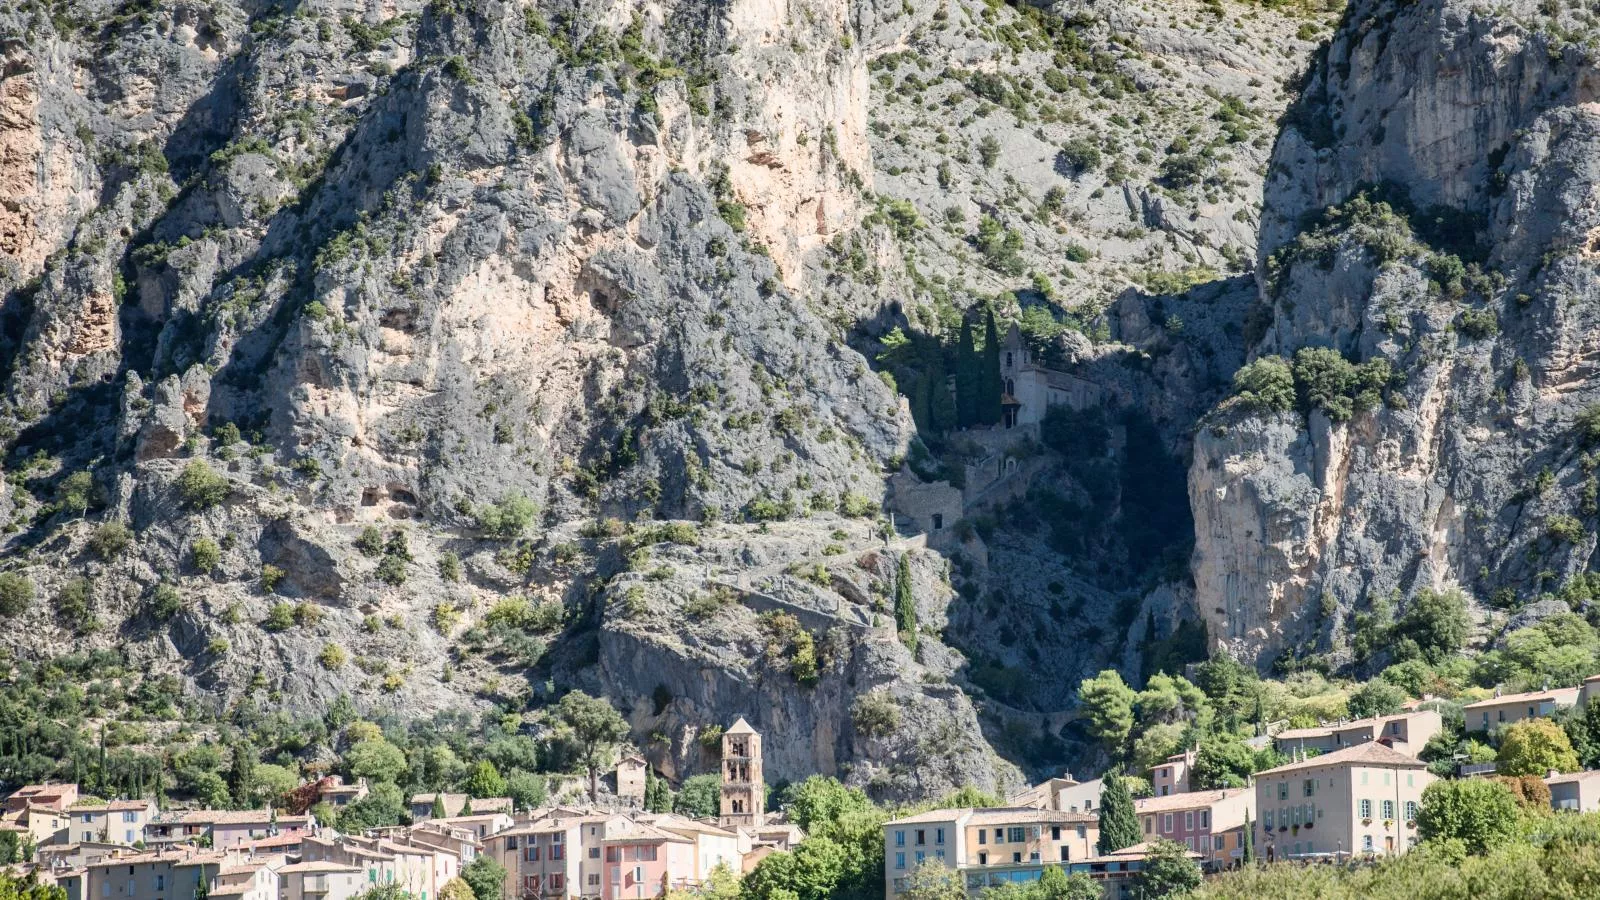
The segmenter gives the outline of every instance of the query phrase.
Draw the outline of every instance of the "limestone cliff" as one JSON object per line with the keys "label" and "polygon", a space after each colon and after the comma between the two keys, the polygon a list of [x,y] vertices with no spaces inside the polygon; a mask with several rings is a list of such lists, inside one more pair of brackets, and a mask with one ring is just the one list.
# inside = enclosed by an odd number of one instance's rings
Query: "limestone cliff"
{"label": "limestone cliff", "polygon": [[1347,420],[1312,401],[1312,412],[1259,413],[1230,401],[1209,416],[1197,434],[1189,487],[1196,519],[1195,602],[1217,638],[1247,655],[1267,660],[1284,651],[1331,653],[1335,662],[1348,661],[1350,616],[1378,598],[1457,586],[1501,608],[1556,590],[1590,567],[1595,546],[1593,461],[1576,419],[1600,394],[1591,374],[1598,320],[1591,238],[1600,213],[1595,204],[1596,70],[1592,51],[1572,41],[1572,23],[1531,2],[1497,6],[1444,2],[1356,2],[1309,74],[1277,143],[1266,191],[1259,251],[1263,274],[1252,356],[1293,355],[1304,347],[1331,347],[1355,363],[1381,362],[1391,374]]}

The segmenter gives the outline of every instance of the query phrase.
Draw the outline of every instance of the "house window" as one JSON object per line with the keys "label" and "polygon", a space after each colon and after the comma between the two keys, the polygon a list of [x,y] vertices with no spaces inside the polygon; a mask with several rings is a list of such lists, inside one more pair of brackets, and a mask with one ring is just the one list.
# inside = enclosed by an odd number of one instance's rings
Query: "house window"
{"label": "house window", "polygon": [[600,882],[600,878],[598,873],[592,873],[587,876],[587,882],[589,886],[598,886]]}
{"label": "house window", "polygon": [[915,831],[915,845],[922,846],[926,844],[926,834],[925,830],[919,830],[921,829]]}
{"label": "house window", "polygon": [[1025,841],[1024,829],[1020,827],[1011,827],[1008,831],[1008,842],[1019,843]]}
{"label": "house window", "polygon": [[1315,795],[1315,779],[1305,779],[1303,784],[1304,796],[1311,797]]}
{"label": "house window", "polygon": [[895,868],[903,870],[906,866],[905,852],[897,852],[895,855],[896,862],[895,863]]}
{"label": "house window", "polygon": [[997,844],[1005,842],[1005,831],[1001,828],[996,828],[994,831],[994,840]]}
{"label": "house window", "polygon": [[1209,810],[1200,810],[1200,828],[1210,828],[1209,815]]}
{"label": "house window", "polygon": [[1021,863],[1022,860],[1020,852],[1014,852],[1012,856],[1012,862],[1015,864]]}
{"label": "house window", "polygon": [[1036,863],[1041,861],[1041,854],[1037,851],[1030,852],[1029,861]]}
{"label": "house window", "polygon": [[1077,828],[1077,837],[1081,839],[1086,837],[1086,825],[1078,825]]}
{"label": "house window", "polygon": [[987,852],[978,852],[978,866],[987,865]]}
{"label": "house window", "polygon": [[1059,825],[1054,825],[1051,829],[1051,839],[1054,840],[1059,841],[1061,836],[1061,829]]}
{"label": "house window", "polygon": [[935,513],[932,517],[933,530],[937,531],[942,530],[943,524],[943,515],[939,513]]}
{"label": "house window", "polygon": [[943,827],[935,829],[935,843],[941,845],[945,842],[944,830]]}
{"label": "house window", "polygon": [[1144,822],[1144,833],[1148,835],[1151,833],[1153,816],[1145,817]]}
{"label": "house window", "polygon": [[1269,809],[1264,812],[1263,827],[1267,830],[1271,830],[1274,826],[1274,811]]}
{"label": "house window", "polygon": [[1358,802],[1359,812],[1359,817],[1365,819],[1370,819],[1372,816],[1372,802],[1368,799],[1363,799]]}
{"label": "house window", "polygon": [[1169,813],[1163,816],[1161,829],[1162,833],[1171,833],[1173,830],[1173,814]]}
{"label": "house window", "polygon": [[925,861],[926,856],[923,851],[915,851],[914,861],[919,865]]}
{"label": "house window", "polygon": [[1407,822],[1415,822],[1417,817],[1418,809],[1418,804],[1414,801],[1406,801],[1404,805],[1405,817]]}
{"label": "house window", "polygon": [[1005,356],[1005,364],[1008,368],[1013,366],[1013,352],[1008,351]]}
{"label": "house window", "polygon": [[979,845],[985,845],[988,843],[987,838],[987,830],[980,828],[977,832],[977,841]]}
{"label": "house window", "polygon": [[1185,831],[1191,831],[1194,829],[1194,813],[1190,811],[1185,813]]}
{"label": "house window", "polygon": [[1278,783],[1278,799],[1283,800],[1287,800],[1288,794],[1287,781]]}
{"label": "house window", "polygon": [[552,874],[549,878],[549,889],[551,893],[560,893],[564,887],[564,876],[560,874]]}
{"label": "house window", "polygon": [[600,848],[592,847],[588,851],[588,855],[590,859],[596,859],[600,858]]}
{"label": "house window", "polygon": [[895,836],[895,844],[897,847],[901,847],[905,846],[905,831],[896,831]]}
{"label": "house window", "polygon": [[1393,800],[1384,800],[1381,805],[1382,813],[1382,817],[1387,820],[1392,820],[1394,817],[1395,806]]}
{"label": "house window", "polygon": [[1373,843],[1373,837],[1370,835],[1363,835],[1363,850],[1367,852],[1372,852],[1374,848]]}
{"label": "house window", "polygon": [[642,866],[635,866],[633,872],[633,883],[637,884],[643,882],[643,870]]}

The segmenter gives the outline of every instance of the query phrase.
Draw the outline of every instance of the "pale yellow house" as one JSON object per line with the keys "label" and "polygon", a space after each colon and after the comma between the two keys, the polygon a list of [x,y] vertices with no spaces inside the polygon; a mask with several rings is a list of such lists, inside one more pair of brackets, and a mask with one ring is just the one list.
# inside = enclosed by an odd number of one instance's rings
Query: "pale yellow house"
{"label": "pale yellow house", "polygon": [[145,825],[156,815],[156,806],[149,800],[115,800],[107,803],[74,805],[67,810],[70,821],[70,840],[84,842],[105,842],[131,845],[143,841]]}
{"label": "pale yellow house", "polygon": [[1551,806],[1553,810],[1586,813],[1600,811],[1600,771],[1584,771],[1567,774],[1555,774],[1543,779],[1551,793]]}
{"label": "pale yellow house", "polygon": [[1443,729],[1442,716],[1435,710],[1420,709],[1392,715],[1347,721],[1325,723],[1316,727],[1284,730],[1273,737],[1279,752],[1290,754],[1315,752],[1326,753],[1358,744],[1375,741],[1412,756],[1417,756],[1430,739]]}
{"label": "pale yellow house", "polygon": [[1581,688],[1571,687],[1502,695],[1498,691],[1495,697],[1463,706],[1465,730],[1469,732],[1487,732],[1495,728],[1532,718],[1548,718],[1559,709],[1572,707],[1577,704]]}
{"label": "pale yellow house", "polygon": [[363,871],[358,867],[323,861],[294,863],[278,869],[281,900],[349,900],[367,888]]}
{"label": "pale yellow house", "polygon": [[1255,777],[1256,831],[1255,853],[1264,860],[1336,858],[1351,855],[1395,855],[1406,852],[1418,842],[1416,823],[1422,792],[1434,779],[1421,761],[1376,742],[1367,742],[1258,773]]}
{"label": "pale yellow house", "polygon": [[969,891],[1036,880],[1046,867],[1092,857],[1099,835],[1097,818],[1088,814],[1024,807],[943,809],[891,821],[884,826],[886,896],[893,896],[905,890],[910,873],[925,863],[939,864],[963,872]]}

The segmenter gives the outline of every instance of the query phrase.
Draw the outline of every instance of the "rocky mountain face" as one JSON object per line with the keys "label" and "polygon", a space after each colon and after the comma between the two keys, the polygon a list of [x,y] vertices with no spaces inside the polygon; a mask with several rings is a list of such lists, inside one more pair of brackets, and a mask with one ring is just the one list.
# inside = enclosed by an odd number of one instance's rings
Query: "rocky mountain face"
{"label": "rocky mountain face", "polygon": [[[533,714],[570,686],[611,697],[658,768],[677,777],[704,770],[707,729],[743,714],[767,734],[772,778],[836,771],[886,797],[930,796],[964,783],[997,790],[1071,758],[1072,683],[1109,663],[1137,672],[1148,646],[1197,614],[1241,651],[1264,658],[1317,632],[1304,612],[1488,565],[1496,588],[1550,567],[1527,559],[1563,492],[1527,497],[1535,516],[1507,512],[1511,471],[1583,484],[1581,459],[1548,455],[1580,405],[1582,306],[1539,285],[1580,275],[1583,249],[1533,268],[1580,221],[1583,66],[1520,26],[1423,3],[1347,17],[1273,144],[1297,78],[1332,23],[1328,9],[1225,2],[897,3],[887,0],[674,2],[29,0],[0,8],[0,439],[0,568],[26,578],[32,600],[0,633],[13,657],[115,646],[146,672],[172,673],[218,713],[249,704],[313,711],[348,693],[366,711],[407,716],[494,706]],[[985,304],[1027,325],[1041,352],[1100,388],[1086,434],[1120,485],[1087,528],[1059,526],[1107,475],[1073,440],[1033,448],[1029,485],[973,505],[959,545],[935,552],[877,525],[889,479],[927,446],[881,357],[894,327],[952,338],[964,314]],[[1415,209],[1441,204],[1472,216],[1485,271],[1506,271],[1499,333],[1468,342],[1455,318],[1490,298],[1438,299],[1423,249],[1382,266],[1352,237],[1327,268],[1309,248],[1289,262],[1304,217],[1385,179],[1408,183]],[[1338,423],[1218,407],[1241,362],[1323,341],[1417,375],[1389,389],[1389,407]],[[909,577],[921,631],[915,653],[896,637],[892,596]],[[1381,36],[1407,28],[1439,54],[1384,56]],[[1130,526],[1153,508],[1184,524],[1154,538]],[[1514,385],[1481,371],[1495,353],[1525,365]],[[1434,95],[1414,88],[1421,65],[1438,67]],[[982,453],[951,441],[945,465]],[[1256,616],[1235,634],[1231,608]],[[1184,570],[1194,517],[1194,578]],[[1560,551],[1579,569],[1581,541]]]}
{"label": "rocky mountain face", "polygon": [[[1596,71],[1579,22],[1535,3],[1508,3],[1490,13],[1473,4],[1357,2],[1313,69],[1275,147],[1262,213],[1260,298],[1250,354],[1293,356],[1306,347],[1327,347],[1383,376],[1366,384],[1341,383],[1326,393],[1354,396],[1311,401],[1311,413],[1262,411],[1233,399],[1212,412],[1197,432],[1189,487],[1196,520],[1195,606],[1226,644],[1263,662],[1285,652],[1349,661],[1351,617],[1394,595],[1403,602],[1420,589],[1462,588],[1491,607],[1505,608],[1556,594],[1578,602],[1595,548],[1594,436],[1584,415],[1597,398],[1590,365],[1596,351],[1594,164]],[[1302,398],[1309,386],[1295,367]]]}

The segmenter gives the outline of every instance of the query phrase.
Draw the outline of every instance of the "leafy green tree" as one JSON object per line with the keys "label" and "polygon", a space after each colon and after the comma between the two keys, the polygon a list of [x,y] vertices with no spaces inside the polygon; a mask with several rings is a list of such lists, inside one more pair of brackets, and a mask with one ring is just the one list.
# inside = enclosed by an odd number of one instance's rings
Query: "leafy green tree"
{"label": "leafy green tree", "polygon": [[850,814],[873,809],[873,803],[861,789],[846,786],[831,776],[813,775],[801,782],[791,785],[785,793],[784,800],[790,821],[809,833],[819,832],[828,823],[840,821]]}
{"label": "leafy green tree", "polygon": [[375,738],[357,742],[346,751],[344,761],[349,775],[355,778],[363,777],[374,782],[396,782],[409,767],[402,751],[380,736]]}
{"label": "leafy green tree", "polygon": [[407,812],[400,789],[391,782],[379,782],[371,785],[368,795],[345,806],[338,814],[337,826],[339,830],[351,833],[359,833],[369,829],[399,825]]}
{"label": "leafy green tree", "polygon": [[12,865],[23,861],[21,854],[21,839],[18,832],[9,830],[0,832],[0,866]]}
{"label": "leafy green tree", "polygon": [[1573,772],[1579,770],[1579,760],[1562,728],[1548,719],[1534,718],[1511,724],[1504,729],[1497,761],[1497,772],[1502,775],[1543,775],[1552,770],[1560,772]]}
{"label": "leafy green tree", "polygon": [[761,860],[745,878],[742,894],[743,900],[834,900],[841,885],[850,881],[853,866],[860,866],[859,852],[842,846],[827,838],[812,836],[804,840],[792,851],[774,853]]}
{"label": "leafy green tree", "polygon": [[939,861],[929,860],[917,866],[907,875],[905,888],[897,896],[906,900],[967,900],[963,874]]}
{"label": "leafy green tree", "polygon": [[202,511],[218,505],[228,498],[230,486],[226,476],[213,470],[205,461],[197,459],[190,462],[181,473],[177,483],[179,494],[184,506],[192,510]]}
{"label": "leafy green tree", "polygon": [[1436,666],[1457,654],[1464,648],[1470,635],[1471,625],[1467,600],[1460,590],[1438,591],[1423,588],[1413,599],[1395,626],[1395,633],[1402,639],[1411,641],[1423,660]]}
{"label": "leafy green tree", "polygon": [[1406,699],[1406,692],[1401,688],[1384,680],[1373,680],[1363,684],[1349,695],[1348,706],[1350,715],[1357,718],[1391,715],[1400,711]]}
{"label": "leafy green tree", "polygon": [[614,748],[629,732],[626,723],[607,700],[593,697],[581,691],[573,691],[563,696],[556,709],[557,717],[564,727],[566,736],[575,745],[579,757],[588,771],[591,803],[597,801],[599,773]]}
{"label": "leafy green tree", "polygon": [[1151,843],[1148,855],[1139,878],[1140,896],[1154,900],[1161,898],[1185,896],[1201,885],[1201,871],[1198,863],[1188,857],[1188,849],[1177,842],[1159,838]]}
{"label": "leafy green tree", "polygon": [[1044,869],[1038,882],[1039,900],[1101,900],[1102,892],[1099,885],[1086,874],[1078,874],[1068,875],[1060,866],[1049,866]]}
{"label": "leafy green tree", "polygon": [[277,805],[281,797],[293,789],[300,783],[295,773],[286,767],[274,764],[263,763],[255,766],[251,783],[251,805],[262,802]]}
{"label": "leafy green tree", "polygon": [[1515,798],[1503,784],[1489,779],[1438,780],[1425,789],[1418,817],[1419,832],[1425,840],[1461,840],[1468,853],[1480,853],[1509,839],[1516,833],[1521,818]]}
{"label": "leafy green tree", "polygon": [[1100,801],[1098,850],[1102,855],[1112,853],[1140,842],[1141,835],[1132,797],[1123,779],[1115,773],[1109,773],[1104,776]]}
{"label": "leafy green tree", "polygon": [[506,782],[491,761],[483,760],[475,765],[465,785],[466,792],[472,797],[483,798],[504,796],[506,792]]}
{"label": "leafy green tree", "polygon": [[918,639],[916,608],[912,591],[909,554],[902,552],[897,563],[895,590],[895,614],[897,630],[901,641],[914,655],[917,649]]}
{"label": "leafy green tree", "polygon": [[476,900],[502,900],[504,883],[507,875],[506,868],[489,854],[479,854],[466,866],[462,869],[461,878],[469,885]]}
{"label": "leafy green tree", "polygon": [[455,877],[448,882],[440,889],[439,900],[476,900],[476,896],[471,886],[462,877]]}
{"label": "leafy green tree", "polygon": [[675,809],[680,814],[691,817],[715,817],[719,812],[721,784],[719,775],[706,774],[693,776],[683,781],[675,801]]}
{"label": "leafy green tree", "polygon": [[1355,366],[1334,349],[1322,347],[1303,347],[1295,353],[1293,368],[1298,397],[1302,410],[1308,412],[1319,410],[1325,413],[1330,420],[1337,422],[1348,420],[1353,415],[1354,405],[1351,393],[1356,384]]}
{"label": "leafy green tree", "polygon": [[1114,758],[1122,758],[1134,723],[1133,709],[1136,693],[1127,686],[1118,671],[1107,669],[1092,678],[1081,681],[1078,692],[1080,704],[1088,719],[1090,732]]}
{"label": "leafy green tree", "polygon": [[1190,774],[1191,786],[1196,790],[1211,790],[1246,786],[1252,773],[1272,768],[1284,762],[1283,756],[1269,746],[1261,750],[1255,750],[1242,741],[1221,738],[1204,741],[1200,745]]}
{"label": "leafy green tree", "polygon": [[1560,720],[1582,768],[1589,769],[1600,767],[1600,703],[1590,702],[1581,705],[1570,711]]}
{"label": "leafy green tree", "polygon": [[533,809],[544,805],[548,800],[548,786],[545,776],[528,772],[519,771],[511,774],[506,780],[506,794],[512,799],[516,809]]}

